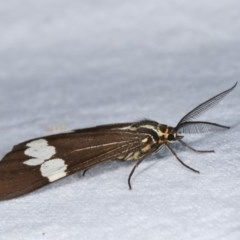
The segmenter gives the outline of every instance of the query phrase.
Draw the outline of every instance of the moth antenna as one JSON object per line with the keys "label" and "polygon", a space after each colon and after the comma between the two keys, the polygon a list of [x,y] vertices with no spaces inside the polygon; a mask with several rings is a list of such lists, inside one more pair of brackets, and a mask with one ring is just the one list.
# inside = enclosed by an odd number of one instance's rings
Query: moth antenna
{"label": "moth antenna", "polygon": [[190,122],[185,122],[179,125],[177,129],[176,130],[178,133],[191,134],[205,133],[213,131],[216,131],[222,129],[230,129],[230,127],[228,126],[223,125],[215,123],[202,121],[192,121]]}
{"label": "moth antenna", "polygon": [[178,130],[183,123],[189,122],[194,119],[196,118],[208,110],[212,107],[219,103],[223,98],[235,88],[238,82],[236,82],[232,87],[220,93],[204,102],[199,105],[189,112],[180,120],[175,129]]}

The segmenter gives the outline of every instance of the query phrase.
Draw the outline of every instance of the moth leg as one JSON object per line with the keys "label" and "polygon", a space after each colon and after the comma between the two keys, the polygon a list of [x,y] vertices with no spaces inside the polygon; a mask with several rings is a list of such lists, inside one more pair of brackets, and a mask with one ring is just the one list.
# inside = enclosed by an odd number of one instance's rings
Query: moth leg
{"label": "moth leg", "polygon": [[193,168],[184,163],[177,155],[173,149],[167,144],[166,145],[169,150],[181,164],[187,168],[193,171],[193,172],[200,173],[198,170],[196,170]]}
{"label": "moth leg", "polygon": [[144,158],[142,158],[138,160],[132,169],[130,173],[128,178],[128,182],[129,190],[133,189],[132,188],[131,183],[131,178],[134,172],[138,165],[142,162]]}
{"label": "moth leg", "polygon": [[202,153],[213,153],[216,151],[212,150],[199,150],[195,149],[187,144],[183,141],[179,139],[178,141],[185,147],[195,152]]}
{"label": "moth leg", "polygon": [[82,175],[83,176],[85,176],[86,172],[91,168],[86,168],[88,169],[83,170]]}

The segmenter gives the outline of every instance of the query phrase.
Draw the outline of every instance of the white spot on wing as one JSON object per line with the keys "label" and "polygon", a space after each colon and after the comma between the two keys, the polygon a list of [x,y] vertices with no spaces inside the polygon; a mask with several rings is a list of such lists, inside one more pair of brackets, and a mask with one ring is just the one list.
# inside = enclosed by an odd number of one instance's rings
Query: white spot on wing
{"label": "white spot on wing", "polygon": [[35,140],[30,142],[26,144],[26,146],[31,147],[36,147],[47,146],[48,144],[47,140],[43,139],[37,139],[39,140]]}
{"label": "white spot on wing", "polygon": [[39,139],[30,142],[25,145],[28,147],[24,152],[26,156],[33,157],[23,162],[25,163],[24,164],[31,166],[36,166],[40,165],[40,171],[42,176],[48,178],[50,182],[52,182],[64,177],[68,174],[66,172],[67,166],[64,160],[59,158],[51,159],[56,153],[56,151],[55,147],[51,146],[48,145],[48,141],[44,139]]}
{"label": "white spot on wing", "polygon": [[[25,155],[32,157],[34,158],[27,161],[23,162],[28,165],[38,165],[42,163],[46,160],[50,159],[56,152],[55,147],[51,146],[49,146],[47,140],[43,139],[38,139],[40,140],[35,140],[26,144],[27,147],[28,145],[28,148],[24,151]],[[37,160],[34,160],[35,159]]]}
{"label": "white spot on wing", "polygon": [[66,176],[68,174],[66,173],[67,165],[66,166],[65,161],[62,159],[56,158],[57,159],[53,159],[46,161],[41,165],[40,170],[43,177],[47,177],[51,183],[52,182],[55,181]]}
{"label": "white spot on wing", "polygon": [[24,164],[31,166],[41,165],[45,160],[41,159],[33,158],[31,159],[30,159],[26,161],[24,161]]}

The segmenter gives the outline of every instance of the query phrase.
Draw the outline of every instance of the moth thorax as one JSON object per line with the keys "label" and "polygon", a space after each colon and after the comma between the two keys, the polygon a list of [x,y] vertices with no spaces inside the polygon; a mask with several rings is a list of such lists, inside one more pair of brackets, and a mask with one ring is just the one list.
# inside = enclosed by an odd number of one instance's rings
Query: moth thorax
{"label": "moth thorax", "polygon": [[176,140],[177,136],[177,134],[174,128],[170,126],[168,126],[164,124],[159,124],[158,129],[158,134],[160,138],[161,141],[165,141],[172,142]]}

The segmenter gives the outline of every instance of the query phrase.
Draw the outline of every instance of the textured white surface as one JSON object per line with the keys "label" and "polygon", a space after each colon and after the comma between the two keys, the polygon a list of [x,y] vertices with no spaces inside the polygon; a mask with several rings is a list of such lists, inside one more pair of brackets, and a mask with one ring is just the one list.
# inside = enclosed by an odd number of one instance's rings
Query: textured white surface
{"label": "textured white surface", "polygon": [[[65,131],[72,129],[114,122],[133,121],[147,117],[173,126],[186,113],[198,104],[217,93],[230,87],[240,78],[240,2],[236,0],[202,1],[153,0],[145,1],[141,0],[125,1],[62,0],[22,1],[13,0],[2,3],[0,7],[0,108],[1,156],[8,152],[14,144],[35,137],[48,134],[57,129]],[[169,153],[165,152],[143,162],[133,177],[133,191],[127,189],[127,178],[132,166],[128,163],[116,162],[101,165],[87,172],[84,178],[80,174],[69,177],[31,194],[11,201],[0,202],[0,239],[8,240],[35,239],[85,239],[89,240],[104,239],[155,239],[236,240],[240,239],[240,147],[239,129],[240,117],[239,85],[218,107],[206,113],[202,118],[233,126],[230,130],[193,138],[188,136],[184,139],[193,146],[200,149],[215,149],[215,154],[198,155],[176,146],[175,150],[184,161],[202,172],[199,176],[183,168]]]}

